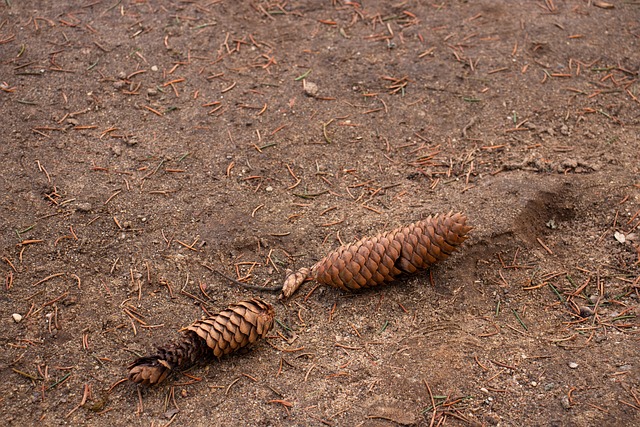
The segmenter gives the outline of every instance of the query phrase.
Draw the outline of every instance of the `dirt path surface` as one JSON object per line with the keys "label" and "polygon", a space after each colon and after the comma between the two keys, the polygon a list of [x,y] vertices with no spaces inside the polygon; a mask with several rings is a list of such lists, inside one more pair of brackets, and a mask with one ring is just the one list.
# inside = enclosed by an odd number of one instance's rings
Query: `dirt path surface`
{"label": "dirt path surface", "polygon": [[[634,0],[446,1],[184,1],[106,0],[52,1],[4,0],[0,6],[0,165],[0,323],[0,405],[3,425],[44,425],[397,426],[631,426],[640,424],[640,356],[638,331],[640,263],[640,4]],[[279,301],[276,294],[243,289],[214,275],[212,268],[257,285],[281,285],[287,269],[307,268],[337,246],[442,212],[464,211],[475,228],[456,254],[431,270],[355,295],[308,282],[288,300]],[[125,379],[131,361],[180,336],[179,329],[204,316],[256,295],[273,304],[277,322],[269,336],[243,353],[175,374],[157,387],[140,388]]]}

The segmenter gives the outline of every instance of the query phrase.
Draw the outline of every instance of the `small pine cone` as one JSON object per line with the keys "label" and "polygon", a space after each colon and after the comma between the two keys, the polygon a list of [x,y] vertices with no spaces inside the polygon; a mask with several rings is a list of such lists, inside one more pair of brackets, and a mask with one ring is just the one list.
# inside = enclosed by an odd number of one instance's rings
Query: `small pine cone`
{"label": "small pine cone", "polygon": [[260,338],[265,337],[273,325],[275,314],[271,305],[256,298],[231,305],[227,309],[212,317],[202,320],[198,320],[186,328],[184,337],[178,342],[159,348],[156,355],[139,358],[129,366],[129,379],[133,382],[145,385],[152,385],[162,382],[172,370],[189,368],[199,360],[223,356],[255,342]]}
{"label": "small pine cone", "polygon": [[346,291],[352,291],[375,286],[395,280],[399,275],[425,269],[439,261],[446,259],[467,238],[467,234],[472,228],[466,224],[467,218],[463,213],[430,216],[424,220],[369,238],[364,238],[355,243],[339,247],[317,263],[310,269],[302,269],[287,276],[283,286],[282,297],[289,298],[305,280],[315,280],[319,283],[339,288]]}

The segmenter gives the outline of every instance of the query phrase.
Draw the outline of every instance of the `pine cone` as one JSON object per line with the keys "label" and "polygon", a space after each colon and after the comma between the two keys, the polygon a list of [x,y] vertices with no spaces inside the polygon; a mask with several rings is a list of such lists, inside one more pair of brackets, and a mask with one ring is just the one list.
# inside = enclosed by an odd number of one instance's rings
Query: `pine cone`
{"label": "pine cone", "polygon": [[467,233],[473,228],[466,225],[467,217],[461,213],[450,213],[442,215],[430,216],[424,220],[369,238],[364,238],[355,243],[339,247],[317,263],[311,269],[303,268],[287,276],[284,283],[281,297],[289,298],[304,281],[312,280],[348,291],[352,291],[375,286],[395,280],[399,275],[425,269],[439,261],[446,259],[467,237]]}
{"label": "pine cone", "polygon": [[178,369],[186,369],[202,359],[208,359],[214,356],[218,358],[255,342],[260,338],[265,337],[273,325],[275,313],[271,305],[256,298],[231,305],[227,309],[212,317],[197,321],[185,329],[185,335],[181,340],[158,349],[156,355],[139,358],[128,367],[130,380],[145,385],[153,385],[161,382],[168,376],[171,371]]}

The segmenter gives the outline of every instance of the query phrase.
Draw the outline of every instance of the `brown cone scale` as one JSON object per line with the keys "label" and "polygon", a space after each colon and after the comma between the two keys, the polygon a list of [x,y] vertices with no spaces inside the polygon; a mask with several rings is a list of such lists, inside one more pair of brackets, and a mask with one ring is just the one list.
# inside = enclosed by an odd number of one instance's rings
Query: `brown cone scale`
{"label": "brown cone scale", "polygon": [[401,274],[412,273],[429,268],[432,265],[449,257],[467,238],[467,233],[473,228],[466,224],[467,218],[463,213],[451,213],[436,215],[403,227],[371,237],[364,238],[355,243],[339,247],[317,263],[310,269],[304,268],[290,274],[286,277],[281,295],[286,298],[290,297],[304,281],[312,280],[347,291],[356,291],[360,289],[372,287],[395,280]]}
{"label": "brown cone scale", "polygon": [[161,382],[174,370],[187,368],[199,361],[228,354],[257,341],[259,339],[265,337],[273,325],[275,314],[271,305],[256,298],[234,304],[218,314],[203,320],[198,320],[186,328],[183,338],[179,341],[160,348],[155,355],[139,358],[130,365],[128,378],[133,382],[145,385],[153,385]]}

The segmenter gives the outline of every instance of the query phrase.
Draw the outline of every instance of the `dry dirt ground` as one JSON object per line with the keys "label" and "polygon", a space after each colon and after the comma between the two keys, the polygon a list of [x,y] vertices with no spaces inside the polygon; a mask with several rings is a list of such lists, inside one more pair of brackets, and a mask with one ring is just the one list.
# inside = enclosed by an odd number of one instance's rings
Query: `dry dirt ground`
{"label": "dry dirt ground", "polygon": [[[72,425],[423,426],[631,426],[640,424],[639,277],[640,163],[638,134],[640,119],[640,5],[638,1],[358,1],[106,0],[53,1],[4,0],[0,6],[0,98],[2,115],[0,189],[0,315],[0,406],[4,425]],[[258,285],[282,283],[286,268],[309,266],[339,244],[449,210],[466,212],[475,228],[455,256],[424,273],[366,292],[351,294],[307,283],[285,303],[272,294],[242,289],[215,276],[207,266]],[[180,336],[180,327],[252,295],[273,303],[279,321],[270,335],[247,352],[176,374],[160,386],[141,390],[125,379],[129,362]]]}

